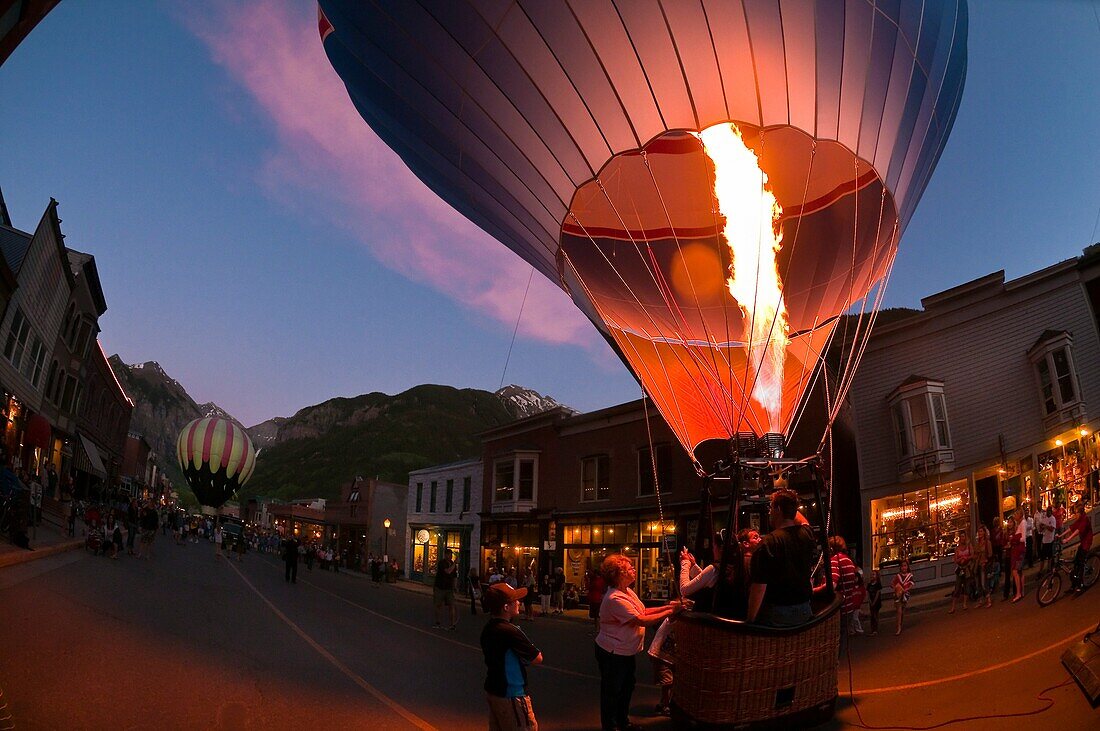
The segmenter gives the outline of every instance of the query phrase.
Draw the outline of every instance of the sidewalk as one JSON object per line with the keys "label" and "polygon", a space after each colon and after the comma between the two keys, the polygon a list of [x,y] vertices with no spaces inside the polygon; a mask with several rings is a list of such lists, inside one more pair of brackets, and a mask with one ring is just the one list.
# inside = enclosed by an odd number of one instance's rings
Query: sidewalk
{"label": "sidewalk", "polygon": [[19,548],[5,539],[0,541],[0,568],[23,563],[44,558],[71,550],[81,548],[84,544],[84,537],[69,538],[64,530],[44,519],[40,525],[29,530],[31,550]]}
{"label": "sidewalk", "polygon": [[[945,584],[913,591],[906,610],[909,614],[940,609],[946,610],[950,605],[953,584]],[[1039,566],[1038,561],[1034,566],[1023,570],[1023,580],[1025,591],[1025,597],[1033,597],[1038,582]],[[889,583],[884,581],[882,606],[880,618],[894,617],[894,602]],[[1004,583],[1003,575],[992,598],[993,603],[1001,601]],[[971,601],[971,606],[977,606],[985,600]],[[866,615],[866,603],[863,608]]]}

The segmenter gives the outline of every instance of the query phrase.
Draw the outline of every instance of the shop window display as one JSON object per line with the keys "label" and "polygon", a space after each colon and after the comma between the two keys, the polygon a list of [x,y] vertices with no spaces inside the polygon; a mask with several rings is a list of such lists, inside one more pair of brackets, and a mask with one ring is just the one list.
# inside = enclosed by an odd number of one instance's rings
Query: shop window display
{"label": "shop window display", "polygon": [[873,564],[878,566],[896,564],[904,557],[912,561],[940,558],[952,555],[960,533],[970,530],[970,505],[968,484],[966,480],[959,481],[871,501]]}
{"label": "shop window display", "polygon": [[1086,431],[1085,435],[1060,445],[1053,449],[1038,455],[1037,494],[1039,508],[1044,509],[1049,505],[1061,504],[1072,507],[1083,501],[1087,508],[1091,508],[1100,498],[1100,481],[1097,476],[1100,465],[1100,449],[1097,442],[1097,436]]}

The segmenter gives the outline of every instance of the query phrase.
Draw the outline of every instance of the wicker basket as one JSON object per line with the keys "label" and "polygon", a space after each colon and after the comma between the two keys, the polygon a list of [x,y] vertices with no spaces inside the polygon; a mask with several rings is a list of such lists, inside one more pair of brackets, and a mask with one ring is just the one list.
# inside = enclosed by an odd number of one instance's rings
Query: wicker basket
{"label": "wicker basket", "polygon": [[673,627],[676,651],[673,697],[674,710],[681,720],[702,726],[750,726],[762,723],[786,725],[795,721],[817,723],[831,717],[837,694],[840,600],[836,599],[807,624],[793,628],[771,628],[689,611],[679,617]]}

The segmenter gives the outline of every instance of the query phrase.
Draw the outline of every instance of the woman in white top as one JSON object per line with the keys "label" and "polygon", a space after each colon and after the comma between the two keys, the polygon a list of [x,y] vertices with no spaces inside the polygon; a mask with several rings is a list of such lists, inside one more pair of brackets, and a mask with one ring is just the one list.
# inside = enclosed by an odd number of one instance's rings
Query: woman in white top
{"label": "woman in white top", "polygon": [[639,728],[629,722],[628,712],[635,683],[635,655],[642,652],[646,626],[656,624],[684,607],[680,602],[661,607],[647,608],[630,588],[637,576],[632,560],[620,554],[614,554],[606,558],[601,567],[608,589],[601,603],[600,616],[600,630],[595,641],[595,652],[601,675],[600,704],[602,730],[607,731]]}
{"label": "woman in white top", "polygon": [[220,524],[215,527],[213,534],[213,537],[216,548],[216,556],[222,556],[223,533]]}

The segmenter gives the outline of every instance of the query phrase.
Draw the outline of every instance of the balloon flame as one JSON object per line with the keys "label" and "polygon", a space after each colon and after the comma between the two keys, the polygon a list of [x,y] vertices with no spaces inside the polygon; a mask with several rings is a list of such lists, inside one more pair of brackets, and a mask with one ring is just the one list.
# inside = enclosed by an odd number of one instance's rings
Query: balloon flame
{"label": "balloon flame", "polygon": [[754,376],[751,396],[768,414],[770,432],[781,432],[781,417],[783,378],[789,327],[776,255],[781,248],[782,234],[778,223],[782,210],[768,186],[768,177],[760,167],[757,155],[744,143],[739,129],[732,123],[721,123],[702,131],[699,135],[706,153],[714,166],[714,193],[720,213],[725,219],[722,235],[730,249],[732,261],[726,287],[743,312],[744,336],[748,349],[748,359]]}

